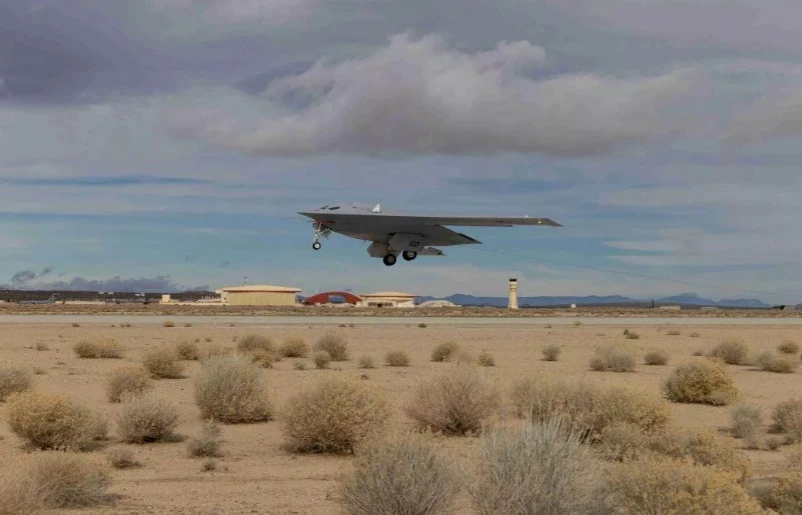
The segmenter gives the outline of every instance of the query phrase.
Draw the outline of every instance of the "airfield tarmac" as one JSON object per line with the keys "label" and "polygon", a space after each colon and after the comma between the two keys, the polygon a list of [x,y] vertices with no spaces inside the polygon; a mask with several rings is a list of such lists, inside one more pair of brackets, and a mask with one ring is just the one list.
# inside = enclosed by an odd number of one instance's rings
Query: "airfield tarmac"
{"label": "airfield tarmac", "polygon": [[[509,415],[509,394],[515,382],[526,377],[548,377],[589,380],[600,387],[624,384],[656,393],[676,365],[706,358],[694,356],[733,336],[744,339],[753,354],[773,349],[786,338],[802,343],[801,319],[709,318],[566,318],[354,317],[216,316],[0,315],[3,330],[0,363],[35,370],[34,390],[67,395],[109,416],[110,439],[99,452],[128,448],[143,467],[114,471],[111,493],[121,496],[114,506],[90,512],[139,513],[274,513],[319,514],[339,512],[336,498],[341,476],[353,470],[353,456],[293,455],[283,449],[282,413],[298,390],[332,375],[358,379],[387,395],[394,407],[393,433],[413,428],[402,409],[419,384],[433,375],[447,372],[449,364],[430,362],[432,348],[446,341],[457,341],[463,350],[474,356],[485,349],[495,355],[496,367],[480,369],[502,391],[503,409]],[[121,405],[107,402],[104,389],[107,374],[118,367],[140,362],[144,351],[184,340],[208,341],[234,349],[236,339],[252,333],[266,334],[279,343],[290,337],[301,337],[311,344],[331,330],[347,338],[351,356],[347,362],[332,363],[331,370],[316,370],[310,359],[285,359],[265,371],[278,414],[274,422],[223,426],[223,454],[215,471],[202,471],[202,460],[189,458],[184,443],[122,444],[116,434],[114,418]],[[706,428],[717,432],[749,460],[754,478],[786,473],[787,446],[777,451],[743,449],[742,442],[727,435],[731,408],[699,405],[671,404],[672,421],[681,427]],[[744,402],[763,407],[768,426],[770,410],[780,401],[802,396],[802,370],[787,374],[764,373],[750,366],[729,366]],[[202,424],[193,396],[194,378],[201,364],[189,361],[183,378],[156,380],[156,392],[173,403],[182,420],[176,432],[185,438],[199,434]],[[639,363],[634,373],[591,372],[587,365],[597,346],[617,343],[631,349]],[[76,342],[113,337],[126,349],[123,359],[79,359],[71,349]],[[469,471],[477,455],[477,438],[443,438],[442,448]],[[27,451],[5,422],[5,405],[0,403],[0,461],[7,463]],[[404,350],[411,356],[411,366],[399,368],[384,367],[384,355],[390,350]],[[643,355],[651,349],[662,349],[671,356],[668,366],[643,366]],[[564,349],[558,362],[542,361],[541,350],[552,343]],[[360,356],[372,356],[378,367],[367,371],[357,367]],[[622,329],[638,326],[639,340],[625,340]],[[306,370],[295,370],[298,361],[306,363]],[[472,513],[466,504],[458,513]],[[160,325],[169,318],[175,327]]]}

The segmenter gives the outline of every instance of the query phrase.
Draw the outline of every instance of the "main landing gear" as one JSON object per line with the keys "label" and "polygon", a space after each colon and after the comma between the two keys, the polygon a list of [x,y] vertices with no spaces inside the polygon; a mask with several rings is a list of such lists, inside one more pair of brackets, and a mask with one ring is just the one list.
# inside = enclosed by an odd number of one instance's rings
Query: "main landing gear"
{"label": "main landing gear", "polygon": [[397,259],[395,254],[390,253],[385,255],[382,259],[383,259],[383,263],[387,266],[392,266],[396,263]]}
{"label": "main landing gear", "polygon": [[410,251],[406,250],[408,251],[403,251],[402,256],[405,261],[410,261],[414,260],[417,256],[417,252],[413,251]]}

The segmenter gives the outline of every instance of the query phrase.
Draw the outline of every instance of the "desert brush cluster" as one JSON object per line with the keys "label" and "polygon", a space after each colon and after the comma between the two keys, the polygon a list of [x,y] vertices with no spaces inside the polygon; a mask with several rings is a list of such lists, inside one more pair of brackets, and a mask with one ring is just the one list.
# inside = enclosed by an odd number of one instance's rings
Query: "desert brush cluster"
{"label": "desert brush cluster", "polygon": [[[247,429],[260,440],[254,448],[283,461],[285,469],[264,472],[272,477],[292,476],[293,463],[337,463],[339,472],[331,477],[324,497],[348,514],[464,513],[489,514],[802,513],[802,389],[789,387],[786,394],[767,405],[754,400],[744,388],[753,379],[780,381],[796,378],[800,347],[790,338],[757,345],[728,335],[700,349],[699,333],[683,331],[600,331],[583,324],[564,327],[564,338],[557,338],[553,327],[530,329],[531,337],[511,355],[486,340],[440,336],[437,327],[411,328],[415,342],[405,347],[388,338],[371,347],[352,343],[353,327],[325,330],[305,338],[300,331],[238,330],[213,337],[162,336],[134,347],[111,337],[83,338],[68,346],[51,370],[72,378],[79,363],[104,363],[104,373],[88,380],[81,395],[49,385],[50,371],[35,375],[36,362],[0,366],[0,404],[7,437],[0,436],[8,460],[0,472],[0,515],[70,508],[114,508],[126,498],[114,485],[132,475],[142,479],[162,453],[194,463],[190,475],[223,475],[248,456],[231,451]],[[749,453],[781,456],[778,474],[756,473]],[[714,423],[684,424],[677,418],[677,410],[692,410],[699,421],[712,416]],[[586,347],[571,345],[570,334],[581,330],[595,335]],[[158,331],[203,333],[203,328],[166,324]],[[59,343],[30,345],[41,355],[56,352]],[[692,348],[671,343],[696,338]],[[529,368],[512,364],[527,360]]]}

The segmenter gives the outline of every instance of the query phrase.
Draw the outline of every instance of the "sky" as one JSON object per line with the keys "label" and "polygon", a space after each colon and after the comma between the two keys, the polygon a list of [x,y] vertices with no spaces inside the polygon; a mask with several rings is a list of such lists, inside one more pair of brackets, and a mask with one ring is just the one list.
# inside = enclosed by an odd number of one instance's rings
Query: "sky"
{"label": "sky", "polygon": [[[626,295],[645,299],[691,291],[710,298],[757,298],[770,303],[802,302],[802,145],[802,3],[787,0],[576,0],[3,0],[0,13],[0,283],[14,288],[55,287],[106,290],[167,291],[261,283],[300,287],[307,294],[334,289],[409,291],[421,295],[506,295],[508,277],[518,277],[520,295]],[[549,216],[565,227],[462,228],[484,244],[447,248],[447,257],[425,257],[388,267],[367,255],[365,243],[333,234],[312,251],[312,227],[297,212],[335,202],[354,201],[414,213]]]}

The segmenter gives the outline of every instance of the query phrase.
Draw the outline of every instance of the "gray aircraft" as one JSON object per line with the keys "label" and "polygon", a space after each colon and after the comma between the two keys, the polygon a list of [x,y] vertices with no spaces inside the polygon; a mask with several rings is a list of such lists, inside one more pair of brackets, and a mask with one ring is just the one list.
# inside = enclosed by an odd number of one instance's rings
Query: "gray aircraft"
{"label": "gray aircraft", "polygon": [[321,249],[320,236],[327,237],[332,231],[353,238],[372,242],[367,250],[369,255],[376,258],[381,257],[385,265],[390,266],[395,265],[399,252],[405,261],[413,261],[418,255],[433,256],[444,255],[443,251],[433,246],[449,246],[467,244],[481,244],[477,240],[447,227],[452,226],[509,227],[517,225],[531,225],[561,227],[557,222],[547,218],[477,216],[441,216],[417,215],[385,211],[379,203],[374,207],[351,203],[326,205],[314,210],[298,213],[313,220],[314,233],[313,250]]}

